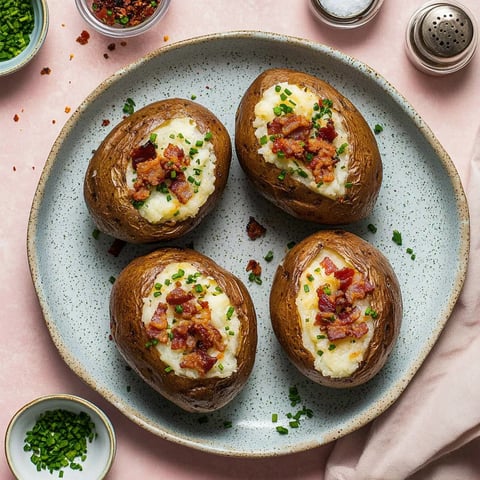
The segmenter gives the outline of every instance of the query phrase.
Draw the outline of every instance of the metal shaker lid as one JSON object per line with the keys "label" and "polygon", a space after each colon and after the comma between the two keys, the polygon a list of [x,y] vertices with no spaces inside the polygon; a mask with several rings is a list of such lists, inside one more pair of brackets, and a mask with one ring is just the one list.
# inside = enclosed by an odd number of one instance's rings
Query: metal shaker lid
{"label": "metal shaker lid", "polygon": [[378,12],[384,0],[344,0],[340,1],[336,0],[309,0],[310,7],[316,18],[331,26],[343,28],[354,28],[363,25],[372,19]]}
{"label": "metal shaker lid", "polygon": [[414,13],[409,23],[407,31],[407,52],[411,61],[421,70],[430,73],[439,75],[456,71],[465,66],[472,58],[477,46],[478,35],[477,28],[473,15],[463,6],[455,1],[446,1],[444,2],[429,2]]}

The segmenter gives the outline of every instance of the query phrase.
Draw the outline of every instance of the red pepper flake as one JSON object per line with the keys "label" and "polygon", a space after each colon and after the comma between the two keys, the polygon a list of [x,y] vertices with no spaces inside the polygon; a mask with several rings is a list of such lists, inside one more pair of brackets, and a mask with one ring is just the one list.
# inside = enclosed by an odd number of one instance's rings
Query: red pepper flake
{"label": "red pepper flake", "polygon": [[127,42],[125,41],[121,41],[120,44],[123,48],[124,47],[127,45]]}
{"label": "red pepper flake", "polygon": [[110,124],[110,120],[106,119],[103,119],[102,122],[102,126],[105,127],[109,125]]}
{"label": "red pepper flake", "polygon": [[255,240],[262,236],[266,234],[266,228],[259,223],[254,217],[250,217],[246,228],[248,236],[251,240]]}
{"label": "red pepper flake", "polygon": [[169,36],[168,35],[164,35],[163,39],[165,43],[166,42],[169,40]]}
{"label": "red pepper flake", "polygon": [[92,12],[100,21],[108,25],[113,25],[121,27],[131,27],[140,24],[153,15],[159,3],[146,0],[95,0],[92,4]]}
{"label": "red pepper flake", "polygon": [[81,36],[78,36],[76,40],[79,44],[83,45],[87,44],[90,37],[90,34],[85,30],[83,30],[80,35]]}
{"label": "red pepper flake", "polygon": [[13,171],[16,172],[16,166],[13,166]]}
{"label": "red pepper flake", "polygon": [[67,106],[66,106],[64,110],[66,114],[70,113],[71,109],[71,107]]}
{"label": "red pepper flake", "polygon": [[71,61],[74,57],[74,55],[72,52],[69,56],[69,60]]}
{"label": "red pepper flake", "polygon": [[116,46],[115,43],[110,43],[107,47],[107,49],[111,51],[115,50]]}
{"label": "red pepper flake", "polygon": [[40,73],[42,74],[40,75],[49,75],[51,73],[51,69],[49,67],[46,67],[42,68],[42,69]]}
{"label": "red pepper flake", "polygon": [[109,55],[106,53],[105,52],[103,56],[105,59],[109,59]]}
{"label": "red pepper flake", "polygon": [[13,120],[16,122],[20,121],[19,120],[19,118],[18,114],[16,114],[13,116]]}

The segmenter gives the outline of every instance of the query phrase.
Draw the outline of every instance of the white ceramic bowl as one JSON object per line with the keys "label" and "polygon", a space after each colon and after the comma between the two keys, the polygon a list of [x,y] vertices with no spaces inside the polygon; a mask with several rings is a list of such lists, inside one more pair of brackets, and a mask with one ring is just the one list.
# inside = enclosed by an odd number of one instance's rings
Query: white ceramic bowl
{"label": "white ceramic bowl", "polygon": [[115,38],[125,38],[139,35],[145,32],[154,26],[166,13],[170,4],[170,0],[158,0],[158,5],[152,16],[151,16],[141,23],[135,26],[127,27],[116,25],[111,26],[104,23],[95,16],[92,10],[92,5],[95,0],[75,0],[78,11],[87,23],[98,32],[104,35]]}
{"label": "white ceramic bowl", "polygon": [[0,61],[0,76],[8,75],[18,70],[24,66],[37,54],[44,42],[47,34],[49,23],[49,13],[46,0],[31,0],[33,8],[34,20],[34,27],[32,32],[30,35],[30,41],[26,48],[16,56],[8,60]]}
{"label": "white ceramic bowl", "polygon": [[58,478],[59,472],[53,470],[53,475],[47,470],[36,471],[36,467],[30,460],[30,452],[24,451],[26,433],[33,428],[38,418],[43,412],[60,409],[66,410],[77,414],[83,411],[88,414],[95,425],[96,437],[91,443],[87,441],[87,456],[84,462],[79,461],[83,470],[72,470],[69,466],[63,469],[63,480],[101,480],[106,476],[112,465],[116,451],[116,439],[113,427],[107,416],[97,407],[90,402],[77,396],[65,394],[58,394],[49,396],[44,396],[34,400],[22,407],[13,417],[8,425],[5,437],[5,451],[8,464],[14,476],[19,480],[36,479],[40,480]]}

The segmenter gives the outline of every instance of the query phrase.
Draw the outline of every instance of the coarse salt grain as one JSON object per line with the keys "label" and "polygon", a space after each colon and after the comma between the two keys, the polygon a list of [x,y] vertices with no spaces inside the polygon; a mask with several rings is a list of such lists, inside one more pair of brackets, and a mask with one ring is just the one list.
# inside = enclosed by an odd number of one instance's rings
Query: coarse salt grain
{"label": "coarse salt grain", "polygon": [[326,10],[330,15],[341,18],[350,18],[358,15],[365,11],[371,4],[373,0],[320,0],[320,3],[324,10]]}

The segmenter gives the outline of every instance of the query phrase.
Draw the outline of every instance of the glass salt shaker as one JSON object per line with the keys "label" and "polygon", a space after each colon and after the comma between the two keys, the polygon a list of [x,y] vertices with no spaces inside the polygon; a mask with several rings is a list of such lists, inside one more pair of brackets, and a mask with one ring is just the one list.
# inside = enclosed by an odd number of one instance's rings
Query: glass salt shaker
{"label": "glass salt shaker", "polygon": [[409,22],[406,33],[406,46],[407,56],[417,69],[429,74],[439,76],[455,72],[466,66],[471,60],[476,50],[478,41],[478,28],[474,17],[468,9],[456,1],[451,0],[443,2],[431,1],[420,8],[413,14]]}
{"label": "glass salt shaker", "polygon": [[312,11],[316,18],[328,25],[341,28],[355,28],[363,25],[370,21],[378,12],[384,0],[308,0]]}

